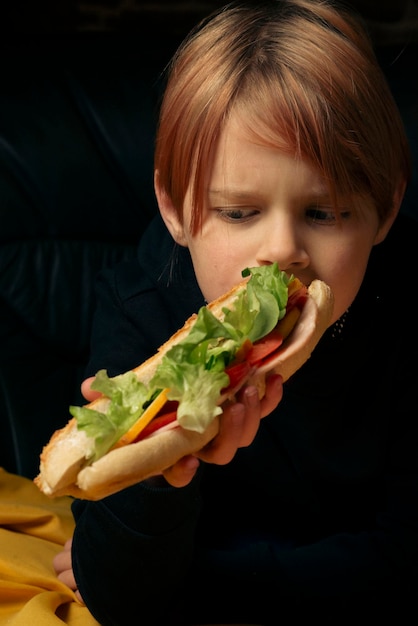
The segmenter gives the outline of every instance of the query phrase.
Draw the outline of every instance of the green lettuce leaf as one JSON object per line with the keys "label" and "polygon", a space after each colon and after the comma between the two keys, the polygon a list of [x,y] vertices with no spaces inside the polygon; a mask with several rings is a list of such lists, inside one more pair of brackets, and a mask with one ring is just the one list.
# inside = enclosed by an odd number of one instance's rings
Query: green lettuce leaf
{"label": "green lettuce leaf", "polygon": [[154,379],[155,383],[165,387],[169,386],[168,399],[179,401],[177,412],[177,419],[182,427],[202,433],[215,417],[221,414],[222,410],[217,404],[221,390],[228,385],[229,379],[222,367],[221,371],[216,364],[212,369],[207,369],[204,362],[176,362],[174,358],[164,357],[162,364],[158,369]]}
{"label": "green lettuce leaf", "polygon": [[85,407],[70,406],[70,413],[76,418],[78,428],[84,430],[89,437],[95,439],[95,450],[93,460],[102,457],[137,420],[143,412],[145,407],[152,401],[155,391],[152,387],[148,388],[138,380],[134,372],[129,371],[121,375],[109,378],[105,370],[99,370],[91,386],[93,390],[101,392],[110,399],[109,407],[106,413],[101,412]]}

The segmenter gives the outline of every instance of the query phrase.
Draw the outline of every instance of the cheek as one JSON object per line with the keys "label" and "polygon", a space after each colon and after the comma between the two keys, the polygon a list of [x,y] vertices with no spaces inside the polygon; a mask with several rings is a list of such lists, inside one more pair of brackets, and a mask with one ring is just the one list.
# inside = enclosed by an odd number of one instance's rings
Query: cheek
{"label": "cheek", "polygon": [[205,236],[203,238],[195,237],[189,243],[189,248],[198,284],[205,298],[205,300],[209,302],[224,294],[236,284],[242,280],[241,271],[250,264],[248,258],[244,258],[244,254],[240,250],[233,246],[229,245],[227,237],[216,237],[212,238]]}
{"label": "cheek", "polygon": [[197,281],[206,301],[211,302],[225,293],[242,280],[241,269],[242,264],[238,262],[227,254],[220,256],[210,256],[195,258],[193,263]]}

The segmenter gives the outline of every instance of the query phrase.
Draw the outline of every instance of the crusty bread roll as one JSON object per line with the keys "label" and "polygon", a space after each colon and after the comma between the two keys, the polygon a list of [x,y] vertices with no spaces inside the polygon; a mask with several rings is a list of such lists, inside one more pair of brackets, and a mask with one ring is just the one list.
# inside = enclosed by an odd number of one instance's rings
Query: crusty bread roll
{"label": "crusty bread roll", "polygon": [[[65,427],[55,432],[41,453],[39,474],[34,481],[41,491],[51,497],[70,495],[86,499],[97,500],[160,473],[188,454],[196,453],[216,436],[219,426],[219,418],[215,418],[203,433],[187,430],[179,426],[164,429],[140,441],[112,449],[100,459],[90,464],[93,442],[84,431],[77,428],[76,420],[72,417]],[[266,376],[273,371],[280,374],[285,381],[306,362],[330,322],[333,310],[333,295],[328,285],[315,279],[308,288],[308,297],[297,323],[275,357],[251,374],[251,378],[241,382],[256,384],[261,398],[264,394]],[[159,348],[156,354],[133,370],[141,382],[148,384],[167,350],[187,336],[197,317],[195,313],[185,322],[184,326]],[[234,300],[240,291],[246,288],[246,280],[207,306],[221,321],[224,316],[223,311],[224,307],[233,308]],[[109,401],[106,397],[101,397],[86,406],[104,412]],[[219,399],[220,406],[228,399],[224,396]],[[230,391],[228,397],[236,393],[235,389]]]}

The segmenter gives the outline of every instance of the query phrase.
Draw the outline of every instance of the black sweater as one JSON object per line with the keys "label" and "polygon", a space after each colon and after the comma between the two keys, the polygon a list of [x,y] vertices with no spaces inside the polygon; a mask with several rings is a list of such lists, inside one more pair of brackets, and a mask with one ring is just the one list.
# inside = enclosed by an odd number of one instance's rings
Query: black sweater
{"label": "black sweater", "polygon": [[[97,621],[106,626],[223,623],[279,624],[291,617],[331,617],[341,624],[350,614],[388,618],[389,611],[415,611],[418,592],[418,331],[413,306],[418,223],[399,216],[387,240],[373,249],[365,280],[341,327],[337,324],[327,331],[307,363],[285,385],[284,399],[271,415],[263,419],[253,445],[239,450],[232,462],[225,466],[203,465],[188,487],[153,489],[142,483],[98,502],[75,501],[72,508],[77,523],[73,546],[73,567],[80,592]],[[88,375],[104,367],[113,375],[133,367],[148,357],[204,303],[186,249],[176,249],[158,217],[140,243],[137,260],[104,275],[99,283],[100,300],[92,341],[92,356]]]}

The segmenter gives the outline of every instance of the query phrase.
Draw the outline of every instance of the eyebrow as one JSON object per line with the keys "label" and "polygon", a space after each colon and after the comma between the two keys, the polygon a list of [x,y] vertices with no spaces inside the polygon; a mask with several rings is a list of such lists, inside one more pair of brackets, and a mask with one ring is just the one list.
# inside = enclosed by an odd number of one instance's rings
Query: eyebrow
{"label": "eyebrow", "polygon": [[[216,188],[208,188],[208,195],[210,196],[231,198],[231,199],[244,201],[253,199],[255,194],[260,192],[248,190],[249,191],[225,187],[220,189]],[[328,188],[324,185],[313,186],[307,193],[301,195],[305,196],[307,201],[312,199],[322,201],[329,200],[330,196]]]}
{"label": "eyebrow", "polygon": [[254,191],[248,191],[236,189],[226,187],[221,189],[215,188],[208,188],[208,195],[212,196],[216,196],[232,198],[234,199],[245,200],[253,198],[255,193]]}
{"label": "eyebrow", "polygon": [[208,194],[212,196],[232,196],[235,198],[248,198],[254,195],[254,193],[250,191],[241,191],[237,189],[230,189],[226,187],[220,189],[208,189]]}

